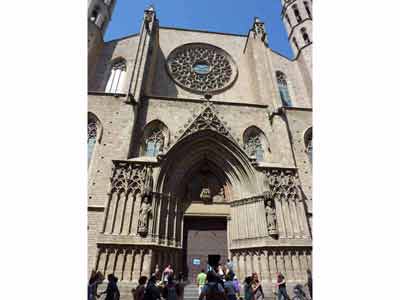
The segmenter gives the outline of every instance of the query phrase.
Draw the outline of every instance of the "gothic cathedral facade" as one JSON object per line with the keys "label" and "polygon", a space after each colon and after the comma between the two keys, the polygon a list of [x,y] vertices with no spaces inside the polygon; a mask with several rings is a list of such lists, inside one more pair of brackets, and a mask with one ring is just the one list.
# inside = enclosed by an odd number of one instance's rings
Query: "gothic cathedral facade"
{"label": "gothic cathedral facade", "polygon": [[273,286],[278,271],[284,273],[288,283],[305,283],[307,270],[312,268],[312,0],[282,0],[282,17],[294,55],[293,59],[286,58],[269,47],[265,24],[256,17],[247,35],[164,27],[152,6],[145,10],[139,33],[104,43],[103,36],[111,17],[116,0],[89,0],[88,11],[88,268],[116,274],[122,286],[135,286],[140,275],[150,275],[156,267],[162,268],[170,264],[190,280],[207,263],[232,259],[240,281],[253,272],[257,272],[266,288]]}

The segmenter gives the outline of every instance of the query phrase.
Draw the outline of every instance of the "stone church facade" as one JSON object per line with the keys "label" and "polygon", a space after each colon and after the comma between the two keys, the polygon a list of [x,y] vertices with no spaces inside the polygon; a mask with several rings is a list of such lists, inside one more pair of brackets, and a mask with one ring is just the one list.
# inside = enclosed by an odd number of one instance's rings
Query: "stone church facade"
{"label": "stone church facade", "polygon": [[153,7],[146,9],[139,33],[107,42],[102,40],[115,5],[115,0],[89,0],[88,41],[88,180],[88,268],[116,274],[123,289],[135,285],[140,275],[150,275],[157,265],[162,268],[171,263],[176,272],[184,272],[189,279],[211,258],[207,255],[220,255],[221,261],[231,257],[240,280],[254,272],[258,273],[266,290],[270,290],[276,279],[276,272],[283,272],[289,284],[306,282],[306,269],[312,269],[312,67],[311,63],[312,35],[311,1],[282,0],[282,17],[294,55],[293,59],[286,58],[269,47],[266,25],[256,17],[247,35],[163,27]]}

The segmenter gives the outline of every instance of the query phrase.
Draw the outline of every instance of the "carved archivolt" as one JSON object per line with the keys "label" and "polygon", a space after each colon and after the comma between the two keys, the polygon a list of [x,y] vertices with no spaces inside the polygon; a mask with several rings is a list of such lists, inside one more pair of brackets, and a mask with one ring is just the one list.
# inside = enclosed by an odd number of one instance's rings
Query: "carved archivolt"
{"label": "carved archivolt", "polygon": [[237,68],[233,60],[229,54],[220,48],[208,44],[200,43],[191,43],[179,47],[173,50],[168,57],[167,62],[167,68],[170,75],[177,84],[184,88],[196,93],[217,92],[229,87],[233,83],[237,76]]}

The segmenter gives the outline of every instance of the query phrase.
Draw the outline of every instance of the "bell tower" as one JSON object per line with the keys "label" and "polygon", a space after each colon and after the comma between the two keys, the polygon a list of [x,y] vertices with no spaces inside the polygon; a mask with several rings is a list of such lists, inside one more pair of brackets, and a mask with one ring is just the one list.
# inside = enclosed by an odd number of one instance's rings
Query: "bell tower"
{"label": "bell tower", "polygon": [[312,21],[313,17],[312,12],[312,0],[282,0],[282,10],[281,17],[288,34],[288,39],[293,51],[295,60],[297,60],[300,65],[305,80],[311,87],[312,61]]}
{"label": "bell tower", "polygon": [[106,30],[111,19],[112,13],[116,3],[116,0],[89,0],[88,3],[88,77],[89,81],[92,73],[95,68],[97,57],[103,46],[104,42],[103,38]]}

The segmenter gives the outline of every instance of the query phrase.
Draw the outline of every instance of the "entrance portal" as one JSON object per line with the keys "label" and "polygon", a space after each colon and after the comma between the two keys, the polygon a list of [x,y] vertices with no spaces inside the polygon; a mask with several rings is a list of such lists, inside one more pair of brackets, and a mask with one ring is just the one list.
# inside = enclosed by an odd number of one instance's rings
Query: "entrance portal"
{"label": "entrance portal", "polygon": [[228,255],[227,242],[227,225],[226,218],[222,217],[185,217],[184,222],[184,253],[185,257],[184,264],[184,269],[188,279],[190,282],[195,283],[197,274],[203,269],[207,272],[207,267],[225,263]]}

